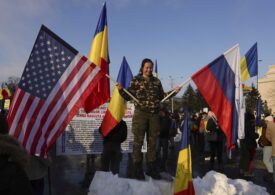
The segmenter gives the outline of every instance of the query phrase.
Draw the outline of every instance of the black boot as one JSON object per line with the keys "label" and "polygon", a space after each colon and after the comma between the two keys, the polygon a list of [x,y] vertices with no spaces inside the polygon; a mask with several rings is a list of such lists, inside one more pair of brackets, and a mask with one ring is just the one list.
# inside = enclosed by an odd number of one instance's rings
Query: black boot
{"label": "black boot", "polygon": [[143,173],[142,163],[140,162],[136,163],[134,163],[133,178],[136,179],[141,180],[145,180],[144,171]]}
{"label": "black boot", "polygon": [[147,171],[146,173],[147,175],[152,177],[153,179],[160,180],[161,178],[161,177],[158,170],[157,171],[157,166],[155,162],[151,162],[149,163],[148,163],[147,167]]}

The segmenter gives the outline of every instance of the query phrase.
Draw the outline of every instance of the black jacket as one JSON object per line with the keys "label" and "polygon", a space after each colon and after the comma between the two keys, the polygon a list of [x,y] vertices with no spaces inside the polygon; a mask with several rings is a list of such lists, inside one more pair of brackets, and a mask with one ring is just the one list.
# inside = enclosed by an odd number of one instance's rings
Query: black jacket
{"label": "black jacket", "polygon": [[[125,121],[121,120],[120,123],[111,130],[109,134],[106,135],[108,136],[103,137],[104,144],[106,142],[112,142],[121,143],[125,141],[127,137],[127,126]],[[101,128],[100,127],[99,131],[102,135],[101,131]]]}
{"label": "black jacket", "polygon": [[211,132],[216,132],[217,136],[216,142],[217,141],[223,141],[224,135],[224,134],[221,129],[216,120],[211,117],[210,117],[207,122],[207,124],[206,129]]}
{"label": "black jacket", "polygon": [[257,148],[257,145],[256,140],[259,136],[258,133],[255,132],[255,119],[254,115],[250,114],[251,113],[246,113],[245,116],[245,135],[244,142],[249,149],[256,148]]}
{"label": "black jacket", "polygon": [[169,134],[172,120],[167,116],[163,117],[160,117],[160,132],[159,137],[161,138],[165,138],[169,139],[170,135]]}
{"label": "black jacket", "polygon": [[24,173],[23,165],[25,161],[26,163],[27,157],[27,153],[19,146],[18,142],[9,136],[7,135],[0,135],[0,194],[7,195],[17,195],[22,194],[31,195],[33,194],[29,180],[25,172]]}

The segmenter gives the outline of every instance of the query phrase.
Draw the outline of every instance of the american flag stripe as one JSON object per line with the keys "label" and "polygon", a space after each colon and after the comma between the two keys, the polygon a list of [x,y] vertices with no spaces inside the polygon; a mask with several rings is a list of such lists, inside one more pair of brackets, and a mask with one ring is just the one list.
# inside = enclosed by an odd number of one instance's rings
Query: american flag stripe
{"label": "american flag stripe", "polygon": [[[62,132],[66,127],[65,123],[66,124],[68,124],[73,117],[72,113],[76,112],[77,110],[76,106],[75,108],[74,106],[73,109],[72,108],[69,114],[70,118],[69,116],[67,119],[60,127],[56,132],[55,134],[52,134],[52,138],[48,140],[50,142],[46,145],[48,145],[48,147],[50,147]],[[88,97],[86,96],[90,95],[90,90],[88,89],[87,88],[83,94],[83,97]],[[89,88],[93,88],[92,89],[96,88],[97,84],[96,82],[92,82],[92,84],[91,82]],[[95,76],[94,80],[100,80],[102,75],[98,74],[96,75]],[[100,73],[103,74],[103,72]]]}
{"label": "american flag stripe", "polygon": [[[62,99],[64,100],[58,102],[54,108],[52,109],[46,122],[42,129],[42,133],[46,132],[44,136],[45,140],[47,140],[48,136],[48,135],[53,128],[56,123],[57,118],[59,121],[62,116],[68,116],[66,115],[62,115],[63,110],[68,109],[68,104],[75,95],[76,97],[79,93],[78,91],[81,85],[81,83],[85,80],[88,75],[86,74],[91,74],[93,68],[89,67],[90,63],[88,60],[82,67],[78,73],[75,72],[75,76],[73,80],[73,81],[67,79],[64,83],[65,86],[68,85],[64,91],[63,94],[65,94],[66,99]],[[44,140],[40,139],[39,138],[38,148],[40,148],[42,144],[41,142]],[[75,100],[78,100],[79,96],[78,98]]]}
{"label": "american flag stripe", "polygon": [[[23,93],[22,90],[19,96],[20,100],[21,98],[20,104],[18,104],[18,109],[16,109],[15,115],[13,120],[12,125],[10,128],[10,134],[11,132],[13,136],[14,135],[18,124],[19,124],[20,117],[21,117],[24,111],[25,106],[27,101],[29,97],[29,94],[24,95],[24,91]],[[14,108],[17,108],[17,104],[16,107]]]}
{"label": "american flag stripe", "polygon": [[18,140],[20,140],[24,146],[24,141],[29,134],[30,130],[30,125],[33,124],[36,118],[37,114],[35,116],[35,111],[37,108],[40,102],[44,102],[45,101],[38,99],[40,98],[33,97],[32,104],[29,109],[27,114],[25,118],[25,120],[22,126],[22,131],[20,133]]}
{"label": "american flag stripe", "polygon": [[[39,138],[44,135],[42,131],[43,126],[47,121],[50,113],[55,111],[54,108],[55,106],[59,106],[63,100],[61,96],[66,97],[65,89],[67,90],[66,88],[69,82],[72,83],[72,79],[77,72],[76,70],[80,69],[88,58],[77,55],[66,70],[66,71],[62,76],[59,81],[60,85],[57,84],[53,89],[42,108],[41,108],[36,121],[31,131],[32,132],[29,137],[30,141],[29,140],[25,148],[33,154],[35,153],[35,149],[37,145]],[[63,83],[61,82],[67,81],[69,81],[62,84]]]}
{"label": "american flag stripe", "polygon": [[12,135],[13,135],[14,131],[12,127],[10,126],[13,125],[14,118],[17,113],[18,107],[19,107],[24,96],[24,92],[20,92],[22,91],[18,89],[20,88],[16,88],[20,91],[15,93],[17,94],[16,95],[14,99],[13,98],[13,102],[15,102],[14,106],[12,110],[13,110],[12,112],[10,111],[8,112],[12,114],[9,115],[9,121],[8,119],[10,129],[9,130],[9,134]]}
{"label": "american flag stripe", "polygon": [[[63,104],[64,108],[60,108],[59,113],[56,115],[60,114],[60,116],[59,120],[54,119],[51,123],[53,126],[48,129],[44,140],[43,145],[39,144],[43,142],[39,142],[38,146],[38,150],[42,150],[42,154],[46,152],[45,149],[51,146],[50,144],[55,136],[53,135],[57,134],[58,135],[66,128],[61,125],[67,124],[68,120],[72,120],[68,118],[70,117],[64,117],[67,116],[73,117],[73,115],[71,114],[75,107],[76,103],[81,96],[86,92],[84,91],[89,91],[91,81],[95,78],[96,75],[98,75],[99,68],[94,65],[93,66],[89,66],[88,68],[79,81],[77,85],[76,84],[64,102],[67,104]],[[41,149],[39,148],[42,147]]]}
{"label": "american flag stripe", "polygon": [[[35,120],[37,115],[38,117],[39,112],[43,106],[45,101],[43,100],[39,100],[39,98],[36,98],[34,106],[34,111],[32,115],[31,114],[30,112],[31,118],[31,120],[29,121],[27,121],[27,126],[23,141],[23,143],[22,143],[25,148],[28,141],[29,141],[29,137],[31,133],[31,131],[36,120]],[[37,100],[38,102],[36,105]],[[23,131],[22,134],[24,133]]]}
{"label": "american flag stripe", "polygon": [[[8,116],[9,118],[13,110],[14,106],[14,105],[16,101],[13,101],[12,100],[8,114]],[[15,99],[16,100],[18,97],[18,91],[17,93],[18,86],[16,86],[16,89],[13,96],[13,100]]]}
{"label": "american flag stripe", "polygon": [[20,131],[24,130],[22,128],[22,127],[25,120],[26,116],[27,115],[30,108],[32,104],[34,97],[30,95],[27,100],[25,105],[23,106],[25,106],[24,110],[21,115],[19,120],[18,120],[16,128],[14,133],[14,137],[18,138],[20,134]]}

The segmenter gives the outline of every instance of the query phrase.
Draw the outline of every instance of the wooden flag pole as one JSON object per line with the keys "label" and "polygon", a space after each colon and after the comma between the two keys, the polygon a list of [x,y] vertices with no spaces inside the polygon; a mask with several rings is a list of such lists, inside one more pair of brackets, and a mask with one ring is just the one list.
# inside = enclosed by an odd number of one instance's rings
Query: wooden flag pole
{"label": "wooden flag pole", "polygon": [[[165,98],[160,101],[163,102],[166,100],[176,92],[175,88],[171,93],[170,91],[170,95],[169,93]],[[186,79],[183,83],[182,83],[178,86],[181,88],[186,85],[186,84],[190,82],[191,78]]]}
{"label": "wooden flag pole", "polygon": [[[134,100],[139,104],[139,101],[129,92],[124,88],[123,87],[123,91],[126,93]],[[107,74],[105,74],[106,77],[110,79],[113,83],[117,85],[119,83],[117,82]]]}

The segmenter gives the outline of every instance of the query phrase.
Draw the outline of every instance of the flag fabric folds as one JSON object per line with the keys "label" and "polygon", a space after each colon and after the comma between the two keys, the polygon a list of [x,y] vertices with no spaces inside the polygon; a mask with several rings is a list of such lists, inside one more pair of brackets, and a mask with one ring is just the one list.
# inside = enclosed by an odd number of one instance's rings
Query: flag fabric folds
{"label": "flag fabric folds", "polygon": [[186,110],[184,119],[184,123],[182,127],[182,136],[180,149],[178,159],[178,161],[174,183],[174,195],[191,195],[195,194],[195,192],[192,180],[192,163],[191,150],[189,142],[189,129],[188,131],[189,115],[187,111]]}
{"label": "flag fabric folds", "polygon": [[250,78],[257,75],[258,73],[258,56],[257,47],[257,43],[255,43],[249,50],[241,60],[241,77],[242,81],[246,81]]}
{"label": "flag fabric folds", "polygon": [[157,60],[155,60],[154,72],[153,75],[154,77],[158,77],[158,71],[157,64]]}
{"label": "flag fabric folds", "polygon": [[[107,15],[106,2],[103,6],[100,17],[98,22],[93,41],[88,58],[95,65],[99,67],[104,74],[109,74],[109,65],[108,42],[108,36],[107,19]],[[83,104],[84,109],[87,113],[91,112],[93,109],[98,107],[106,102],[110,99],[110,87],[109,80],[108,78],[104,76],[100,81],[97,87],[97,90],[92,92],[87,99],[84,105]]]}
{"label": "flag fabric folds", "polygon": [[[119,93],[117,86],[116,85],[113,91],[111,99],[107,110],[101,125],[102,135],[105,136],[121,121],[125,113],[127,107],[126,103],[123,98]],[[133,77],[131,70],[127,62],[125,57],[123,57],[123,59],[119,72],[117,79],[117,82],[121,84],[126,89],[128,88],[131,81]]]}
{"label": "flag fabric folds", "polygon": [[240,138],[244,137],[244,105],[243,98],[242,87],[240,79],[240,60],[239,45],[237,44],[222,55],[220,56],[208,65],[207,65],[192,76],[192,79],[207,102],[211,109],[215,114],[221,127],[227,138],[227,145],[230,149],[236,142],[239,135],[239,139]]}
{"label": "flag fabric folds", "polygon": [[23,73],[15,92],[8,116],[9,134],[17,138],[32,155],[37,154],[44,156],[51,146],[66,127],[79,109],[83,104],[89,94],[94,90],[96,85],[103,76],[100,68],[91,63],[87,58],[81,55],[72,47],[51,31],[46,27],[42,25],[29,58],[27,62]]}

